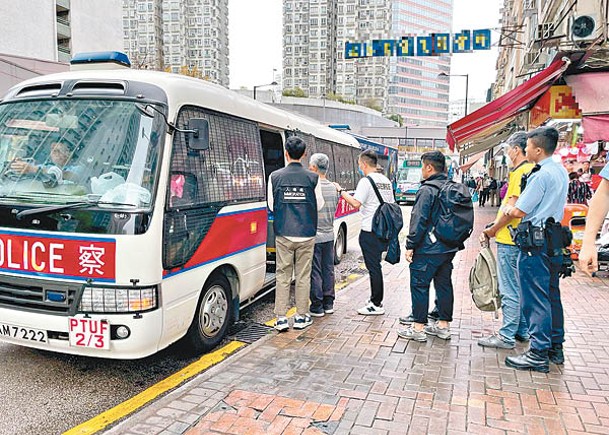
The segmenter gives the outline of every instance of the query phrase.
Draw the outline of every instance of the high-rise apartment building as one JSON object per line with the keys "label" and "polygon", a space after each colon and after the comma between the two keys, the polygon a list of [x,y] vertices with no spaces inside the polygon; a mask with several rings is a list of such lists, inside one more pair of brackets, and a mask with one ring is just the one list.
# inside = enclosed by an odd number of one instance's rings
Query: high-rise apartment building
{"label": "high-rise apartment building", "polygon": [[229,79],[228,16],[228,0],[123,0],[123,25],[125,40],[125,49],[135,67],[184,73],[209,80],[228,87]]}
{"label": "high-rise apartment building", "polygon": [[445,78],[438,78],[439,72],[450,73],[450,56],[439,57],[385,58],[344,59],[344,46],[346,41],[366,41],[377,39],[398,38],[405,35],[422,35],[437,32],[450,32],[452,25],[452,0],[284,0],[284,89],[301,88],[310,97],[322,97],[334,93],[346,100],[351,100],[387,113],[400,114],[409,125],[446,126],[448,118],[449,83]]}

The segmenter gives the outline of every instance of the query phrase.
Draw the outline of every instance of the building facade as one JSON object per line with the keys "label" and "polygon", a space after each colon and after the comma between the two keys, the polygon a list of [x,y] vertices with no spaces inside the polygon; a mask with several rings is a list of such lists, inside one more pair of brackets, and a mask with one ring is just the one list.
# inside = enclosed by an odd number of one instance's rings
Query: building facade
{"label": "building facade", "polygon": [[532,75],[548,66],[559,52],[570,52],[582,50],[593,49],[595,53],[592,60],[600,65],[604,64],[609,65],[609,47],[607,43],[608,7],[609,2],[605,0],[579,0],[572,2],[561,0],[504,0],[501,23],[501,33],[497,63],[497,77],[494,89],[494,97],[497,98],[524,82]]}
{"label": "building facade", "polygon": [[2,30],[2,38],[0,38],[0,53],[47,61],[68,62],[75,53],[92,51],[113,50],[123,50],[123,36],[121,30],[121,0],[108,0],[93,2],[89,0],[39,0],[34,2],[19,2],[3,1],[0,17],[0,26]]}
{"label": "building facade", "polygon": [[284,41],[283,45],[284,63],[283,71],[284,89],[300,88],[309,96],[317,98],[333,94],[385,113],[402,115],[408,125],[445,126],[448,120],[449,84],[447,78],[438,78],[438,74],[450,72],[450,56],[400,59],[385,57],[374,57],[362,59],[344,59],[345,41],[366,41],[375,39],[398,38],[404,35],[451,31],[452,24],[452,0],[284,0]]}
{"label": "building facade", "polygon": [[228,0],[123,0],[123,16],[124,48],[135,68],[162,70],[199,77],[228,87],[229,81],[228,14]]}

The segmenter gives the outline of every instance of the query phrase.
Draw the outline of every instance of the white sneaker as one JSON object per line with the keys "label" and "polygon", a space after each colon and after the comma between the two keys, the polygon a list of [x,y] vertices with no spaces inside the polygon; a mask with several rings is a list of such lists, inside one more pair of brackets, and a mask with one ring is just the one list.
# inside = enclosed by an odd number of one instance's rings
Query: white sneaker
{"label": "white sneaker", "polygon": [[357,310],[358,314],[363,315],[381,315],[385,314],[385,310],[381,305],[380,307],[375,305],[370,301],[365,306]]}

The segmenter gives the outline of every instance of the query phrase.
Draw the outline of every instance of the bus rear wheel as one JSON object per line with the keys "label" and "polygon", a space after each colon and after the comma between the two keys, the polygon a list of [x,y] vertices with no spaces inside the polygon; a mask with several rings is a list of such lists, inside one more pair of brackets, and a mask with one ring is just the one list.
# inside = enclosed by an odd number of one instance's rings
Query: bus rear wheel
{"label": "bus rear wheel", "polygon": [[337,265],[341,262],[343,255],[345,251],[346,238],[345,233],[345,228],[341,226],[339,229],[336,240],[334,246],[334,264]]}
{"label": "bus rear wheel", "polygon": [[206,284],[199,300],[193,321],[187,333],[185,343],[188,347],[186,350],[193,354],[199,354],[207,352],[211,350],[219,344],[226,334],[231,319],[232,297],[230,284],[224,275],[213,275]]}

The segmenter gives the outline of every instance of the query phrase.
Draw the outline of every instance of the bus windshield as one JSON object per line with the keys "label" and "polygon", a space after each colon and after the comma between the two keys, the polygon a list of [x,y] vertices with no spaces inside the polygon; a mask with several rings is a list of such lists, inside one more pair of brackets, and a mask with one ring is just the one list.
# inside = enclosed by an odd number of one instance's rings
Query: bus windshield
{"label": "bus windshield", "polygon": [[399,182],[420,183],[422,178],[422,168],[418,167],[411,167],[409,168],[403,168],[398,171],[397,180]]}
{"label": "bus windshield", "polygon": [[152,208],[152,198],[155,187],[160,145],[164,124],[161,114],[154,110],[145,110],[140,104],[129,101],[93,99],[50,99],[0,104],[0,203],[23,204],[67,204],[84,201],[116,208],[127,207],[145,210]]}

